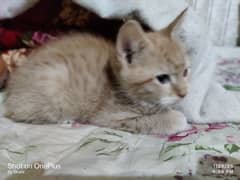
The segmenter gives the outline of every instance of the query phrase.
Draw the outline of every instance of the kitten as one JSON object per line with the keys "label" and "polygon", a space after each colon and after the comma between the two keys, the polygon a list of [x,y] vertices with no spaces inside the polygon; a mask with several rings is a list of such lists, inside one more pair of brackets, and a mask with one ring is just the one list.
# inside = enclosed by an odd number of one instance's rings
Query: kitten
{"label": "kitten", "polygon": [[63,37],[59,40],[53,41],[33,52],[24,66],[19,67],[12,75],[8,83],[5,104],[6,116],[18,122],[37,123],[35,124],[48,123],[57,123],[67,119],[78,120],[82,123],[87,123],[118,129],[127,130],[133,132],[149,134],[150,133],[171,134],[183,130],[187,127],[186,119],[182,113],[171,109],[171,105],[175,104],[185,96],[187,92],[188,80],[188,70],[189,62],[182,48],[176,39],[172,35],[173,28],[179,20],[180,16],[165,29],[158,32],[145,33],[137,21],[130,20],[121,27],[118,34],[116,45],[101,38],[86,34],[76,34]]}

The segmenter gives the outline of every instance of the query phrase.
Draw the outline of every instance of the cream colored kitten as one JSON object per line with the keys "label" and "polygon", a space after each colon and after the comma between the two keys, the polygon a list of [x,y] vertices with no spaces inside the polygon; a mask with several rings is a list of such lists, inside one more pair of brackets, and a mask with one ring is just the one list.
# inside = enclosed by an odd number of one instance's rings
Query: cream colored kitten
{"label": "cream colored kitten", "polygon": [[57,123],[67,119],[76,119],[83,123],[89,122],[96,125],[142,133],[153,133],[168,134],[175,133],[184,129],[188,126],[186,120],[182,113],[171,109],[170,106],[174,104],[184,97],[187,93],[188,73],[188,62],[181,47],[171,34],[173,28],[180,17],[178,17],[169,27],[159,32],[155,32],[145,33],[142,29],[138,22],[131,20],[125,23],[121,28],[118,35],[116,46],[111,43],[93,35],[83,34],[68,35],[50,43],[31,54],[28,62],[13,73],[7,87],[7,95],[5,103],[6,111],[6,116],[18,122],[37,123]]}

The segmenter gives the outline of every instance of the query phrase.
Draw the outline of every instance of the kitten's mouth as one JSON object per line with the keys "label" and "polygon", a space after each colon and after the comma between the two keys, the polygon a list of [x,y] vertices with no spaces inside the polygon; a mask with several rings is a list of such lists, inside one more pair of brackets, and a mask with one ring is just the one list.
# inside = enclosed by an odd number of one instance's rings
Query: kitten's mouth
{"label": "kitten's mouth", "polygon": [[181,99],[179,98],[171,97],[167,97],[165,98],[161,98],[159,102],[159,104],[160,104],[165,107],[174,105],[178,103]]}

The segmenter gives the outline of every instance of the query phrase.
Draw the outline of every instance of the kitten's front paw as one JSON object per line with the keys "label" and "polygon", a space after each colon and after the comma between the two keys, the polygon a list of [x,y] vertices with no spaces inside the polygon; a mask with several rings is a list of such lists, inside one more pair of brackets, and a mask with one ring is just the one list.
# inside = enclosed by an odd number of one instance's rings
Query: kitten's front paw
{"label": "kitten's front paw", "polygon": [[183,113],[177,111],[171,110],[167,116],[166,119],[164,119],[165,122],[163,123],[165,126],[163,130],[164,134],[168,135],[175,134],[177,133],[191,128],[191,127],[187,122],[187,120]]}

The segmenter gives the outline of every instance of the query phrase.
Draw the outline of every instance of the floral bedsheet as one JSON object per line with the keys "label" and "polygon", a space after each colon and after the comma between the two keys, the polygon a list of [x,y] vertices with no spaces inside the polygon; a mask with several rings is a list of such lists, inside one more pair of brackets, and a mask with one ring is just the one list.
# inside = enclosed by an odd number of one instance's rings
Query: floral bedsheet
{"label": "floral bedsheet", "polygon": [[[176,179],[181,179],[189,177],[201,177],[205,179],[228,177],[230,179],[237,179],[240,175],[240,125],[230,124],[192,125],[191,129],[168,137],[156,136],[134,135],[130,133],[103,128],[99,128],[91,126],[68,122],[61,125],[50,125],[46,126],[17,124],[6,119],[2,118],[0,122],[0,173],[3,178],[10,175],[19,176],[23,172],[18,168],[22,164],[30,164],[36,162],[46,163],[45,174],[50,175],[100,176],[129,176],[162,177]],[[21,167],[25,170],[30,167]],[[19,166],[14,169],[13,165]]]}
{"label": "floral bedsheet", "polygon": [[240,91],[240,55],[239,57],[235,57],[230,59],[222,58],[218,65],[218,70],[216,74],[217,76],[218,81],[228,90],[235,91]]}

